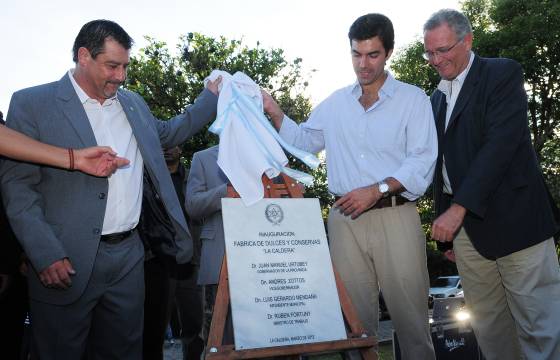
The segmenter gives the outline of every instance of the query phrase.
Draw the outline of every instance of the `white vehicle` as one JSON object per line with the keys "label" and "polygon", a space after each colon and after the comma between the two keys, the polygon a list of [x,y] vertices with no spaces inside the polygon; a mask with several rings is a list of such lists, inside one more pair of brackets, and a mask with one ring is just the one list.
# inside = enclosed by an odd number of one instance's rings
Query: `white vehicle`
{"label": "white vehicle", "polygon": [[463,296],[463,291],[460,276],[443,276],[437,278],[429,291],[429,294],[436,298],[461,297]]}

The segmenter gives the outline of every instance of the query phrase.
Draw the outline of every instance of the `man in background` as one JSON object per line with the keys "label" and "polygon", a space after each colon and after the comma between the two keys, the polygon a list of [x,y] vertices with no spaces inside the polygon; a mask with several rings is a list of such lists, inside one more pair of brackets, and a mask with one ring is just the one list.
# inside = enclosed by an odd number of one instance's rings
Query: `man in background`
{"label": "man in background", "polygon": [[204,350],[204,342],[201,337],[201,332],[203,324],[203,288],[197,283],[200,263],[201,243],[200,237],[201,227],[201,222],[190,218],[187,214],[185,207],[185,196],[189,171],[181,162],[181,150],[179,146],[164,150],[164,156],[176,191],[192,236],[194,250],[191,262],[186,264],[171,263],[170,274],[170,285],[169,310],[172,314],[168,314],[167,319],[176,319],[183,347],[183,360],[198,360]]}
{"label": "man in background", "polygon": [[[199,229],[193,226],[183,207],[183,214],[187,220],[193,241],[193,256],[190,262],[185,264],[178,264],[174,257],[168,256],[163,249],[166,243],[172,242],[175,235],[171,223],[165,218],[164,209],[149,180],[145,178],[144,184],[143,203],[139,232],[145,246],[145,280],[146,294],[144,311],[145,317],[143,340],[143,354],[144,360],[162,360],[165,335],[167,327],[171,323],[174,334],[182,340],[184,360],[199,359],[204,347],[203,342],[199,335],[202,327],[202,289],[197,284],[198,267],[200,255],[200,248]],[[163,149],[164,158],[180,203],[184,204],[187,176],[187,170],[181,163],[181,150],[179,145],[168,149]]]}
{"label": "man in background", "polygon": [[[228,180],[217,164],[219,146],[213,147],[194,153],[187,183],[185,205],[189,217],[193,220],[202,222],[200,237],[202,246],[198,279],[198,284],[204,286],[204,326],[203,330],[204,340],[208,341],[208,334],[219,281],[219,277],[222,261],[225,254],[225,242],[221,206],[221,199],[227,196],[227,188]],[[225,332],[225,341],[233,343],[233,333],[231,325],[231,317],[228,316]]]}

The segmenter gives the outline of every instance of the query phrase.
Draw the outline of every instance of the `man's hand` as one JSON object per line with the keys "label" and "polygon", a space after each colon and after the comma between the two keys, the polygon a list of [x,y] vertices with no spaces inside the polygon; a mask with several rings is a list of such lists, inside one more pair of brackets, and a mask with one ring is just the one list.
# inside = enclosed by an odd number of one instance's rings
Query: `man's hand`
{"label": "man's hand", "polygon": [[461,226],[463,222],[464,217],[466,213],[466,209],[462,206],[457,204],[452,204],[450,208],[434,220],[432,227],[432,239],[442,242],[448,242],[453,240],[458,230]]}
{"label": "man's hand", "polygon": [[116,154],[110,147],[100,146],[74,150],[75,168],[85,173],[96,176],[103,177],[113,174],[116,170],[118,168],[129,164],[129,160],[116,156]]}
{"label": "man's hand", "polygon": [[219,85],[221,84],[222,78],[223,77],[219,76],[213,81],[211,81],[209,80],[206,86],[208,90],[218,96],[219,94]]}
{"label": "man's hand", "polygon": [[68,289],[71,285],[71,280],[70,276],[76,274],[68,258],[64,258],[55,262],[45,269],[39,273],[39,277],[43,285],[48,288],[63,289]]}
{"label": "man's hand", "polygon": [[280,130],[284,116],[284,113],[280,107],[270,94],[263,90],[261,90],[263,101],[263,108],[265,112],[269,115],[276,129]]}
{"label": "man's hand", "polygon": [[456,261],[456,259],[455,254],[453,250],[448,250],[444,252],[444,257],[448,259],[450,261],[455,263]]}
{"label": "man's hand", "polygon": [[381,191],[380,193],[376,184],[355,189],[346,194],[332,205],[337,208],[346,215],[350,215],[352,219],[356,219],[362,213],[376,204],[382,196]]}

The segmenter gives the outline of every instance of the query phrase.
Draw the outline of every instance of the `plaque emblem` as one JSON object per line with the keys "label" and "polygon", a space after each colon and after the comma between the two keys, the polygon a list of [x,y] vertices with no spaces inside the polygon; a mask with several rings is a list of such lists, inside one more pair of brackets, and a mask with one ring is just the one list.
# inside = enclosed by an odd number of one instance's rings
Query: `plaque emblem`
{"label": "plaque emblem", "polygon": [[275,225],[278,225],[283,220],[284,216],[282,208],[278,205],[273,203],[267,206],[265,211],[265,215],[268,221]]}

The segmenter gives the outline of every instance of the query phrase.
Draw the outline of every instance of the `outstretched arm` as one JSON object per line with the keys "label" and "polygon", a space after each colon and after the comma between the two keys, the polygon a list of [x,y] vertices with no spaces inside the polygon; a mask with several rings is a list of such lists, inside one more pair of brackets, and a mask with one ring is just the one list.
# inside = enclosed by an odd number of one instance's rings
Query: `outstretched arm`
{"label": "outstretched arm", "polygon": [[0,126],[0,155],[23,161],[44,164],[67,169],[73,168],[95,176],[107,176],[111,174],[119,167],[126,165],[129,161],[123,158],[118,157],[114,151],[109,147],[93,147],[77,150],[73,150],[73,166],[71,166],[71,155],[68,149],[61,148],[42,143],[4,126]]}
{"label": "outstretched arm", "polygon": [[[205,89],[201,92],[193,104],[188,106],[183,113],[176,116],[166,121],[162,121],[153,117],[154,121],[160,140],[161,146],[165,148],[173,147],[184,143],[201,130],[208,123],[216,119],[216,115],[218,96],[218,89],[221,82],[221,76],[215,80],[208,82]],[[144,100],[140,96],[136,94],[136,98],[140,101],[147,113],[151,112]]]}

